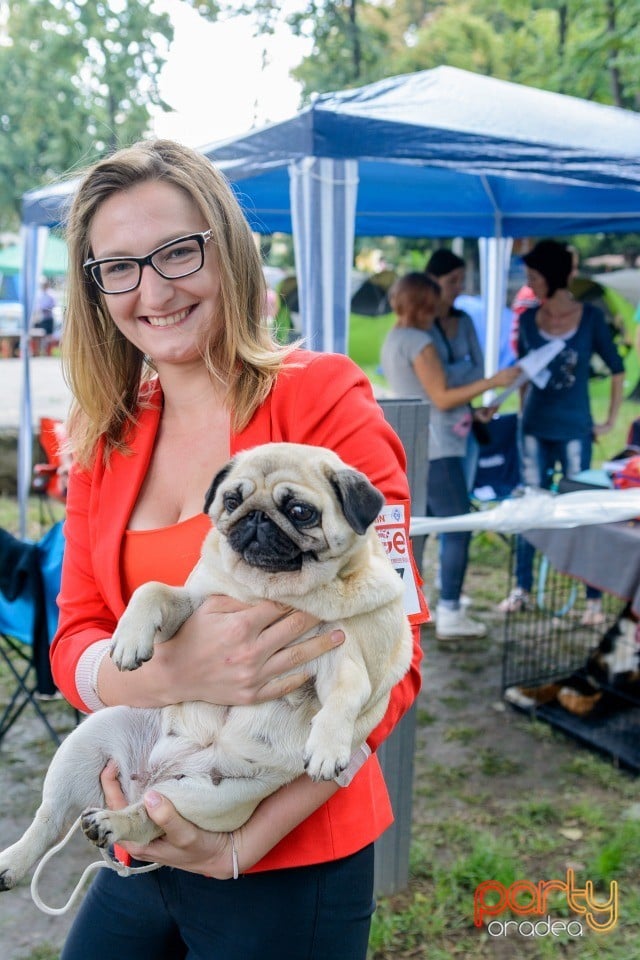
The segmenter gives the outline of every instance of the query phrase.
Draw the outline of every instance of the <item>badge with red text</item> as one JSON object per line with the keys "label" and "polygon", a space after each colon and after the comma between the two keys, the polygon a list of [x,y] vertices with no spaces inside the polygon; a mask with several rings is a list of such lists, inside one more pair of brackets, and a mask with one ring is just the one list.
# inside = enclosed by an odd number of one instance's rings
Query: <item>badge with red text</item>
{"label": "badge with red text", "polygon": [[409,516],[409,502],[401,502],[396,504],[386,504],[375,521],[376,532],[404,586],[404,609],[411,623],[425,623],[429,618],[428,608],[421,588],[421,580],[415,562],[408,532]]}

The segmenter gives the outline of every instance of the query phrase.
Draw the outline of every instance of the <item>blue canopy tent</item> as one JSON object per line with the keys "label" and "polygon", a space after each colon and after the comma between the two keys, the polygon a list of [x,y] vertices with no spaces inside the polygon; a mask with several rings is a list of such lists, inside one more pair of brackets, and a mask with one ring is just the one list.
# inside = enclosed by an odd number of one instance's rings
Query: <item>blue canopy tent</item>
{"label": "blue canopy tent", "polygon": [[[482,245],[485,298],[489,315],[487,363],[494,367],[498,348],[496,332],[504,294],[504,271],[509,239],[518,236],[635,229],[640,220],[640,118],[638,114],[442,66],[434,70],[386,79],[359,89],[324,95],[291,119],[204,149],[207,156],[222,166],[248,200],[247,209],[255,229],[293,231],[296,242],[303,330],[316,346],[345,351],[349,309],[348,272],[351,262],[353,235],[452,236],[492,238]],[[313,264],[313,277],[307,277],[306,264]]]}
{"label": "blue canopy tent", "polygon": [[[387,79],[358,89],[323,95],[291,119],[201,149],[230,177],[253,229],[265,233],[280,231],[294,234],[303,333],[314,349],[346,351],[354,235],[461,236],[481,238],[482,281],[488,318],[486,352],[488,369],[494,369],[499,348],[499,321],[504,301],[504,273],[513,236],[640,230],[640,114],[510,83],[448,67]],[[25,229],[62,223],[73,180],[26,193],[22,204]]]}

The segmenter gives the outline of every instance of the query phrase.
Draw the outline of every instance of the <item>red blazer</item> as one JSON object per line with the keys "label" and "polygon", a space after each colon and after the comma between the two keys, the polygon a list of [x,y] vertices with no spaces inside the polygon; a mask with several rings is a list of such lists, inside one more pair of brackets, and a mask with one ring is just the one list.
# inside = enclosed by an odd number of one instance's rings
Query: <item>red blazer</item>
{"label": "red blazer", "polygon": [[[51,650],[55,683],[71,703],[86,712],[75,685],[76,666],[83,651],[94,642],[111,636],[125,608],[119,569],[121,542],[149,464],[160,418],[162,395],[157,381],[151,386],[149,401],[140,408],[138,425],[131,438],[131,454],[114,453],[105,469],[100,450],[90,470],[72,469],[67,499],[66,546],[59,603],[61,620]],[[287,441],[330,447],[346,462],[365,473],[391,504],[404,503],[407,525],[410,514],[405,455],[398,438],[386,422],[366,377],[352,362],[343,356],[296,351],[284,366],[273,389],[245,429],[230,437],[231,454],[270,441]],[[322,862],[351,854],[377,838],[394,819],[376,755],[371,756],[349,786],[340,790],[323,806],[285,838],[253,869],[266,869]],[[374,751],[412,704],[421,686],[419,630],[414,626],[414,658],[408,674],[394,689],[387,713],[368,741]]]}

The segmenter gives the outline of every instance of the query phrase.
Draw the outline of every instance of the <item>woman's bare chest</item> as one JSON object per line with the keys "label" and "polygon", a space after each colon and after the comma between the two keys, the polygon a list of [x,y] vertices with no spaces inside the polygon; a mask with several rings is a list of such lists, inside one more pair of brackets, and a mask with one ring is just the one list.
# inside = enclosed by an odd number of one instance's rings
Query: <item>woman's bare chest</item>
{"label": "woman's bare chest", "polygon": [[230,434],[228,417],[217,417],[212,423],[185,431],[160,428],[146,475],[130,519],[129,529],[153,529],[180,522],[202,511],[206,493],[215,475],[230,458]]}

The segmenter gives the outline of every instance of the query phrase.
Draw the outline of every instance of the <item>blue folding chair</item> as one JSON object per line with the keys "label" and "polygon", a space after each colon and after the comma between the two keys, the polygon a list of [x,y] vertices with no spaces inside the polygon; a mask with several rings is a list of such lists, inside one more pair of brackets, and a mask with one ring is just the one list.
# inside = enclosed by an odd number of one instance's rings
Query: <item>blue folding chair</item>
{"label": "blue folding chair", "polygon": [[33,708],[55,743],[60,744],[60,738],[41,706],[41,701],[55,696],[56,690],[51,673],[49,655],[49,645],[57,628],[58,616],[56,598],[59,591],[64,544],[62,522],[58,522],[37,542],[20,540],[5,530],[0,529],[0,655],[14,681],[14,686],[0,719],[0,742],[28,705]]}

